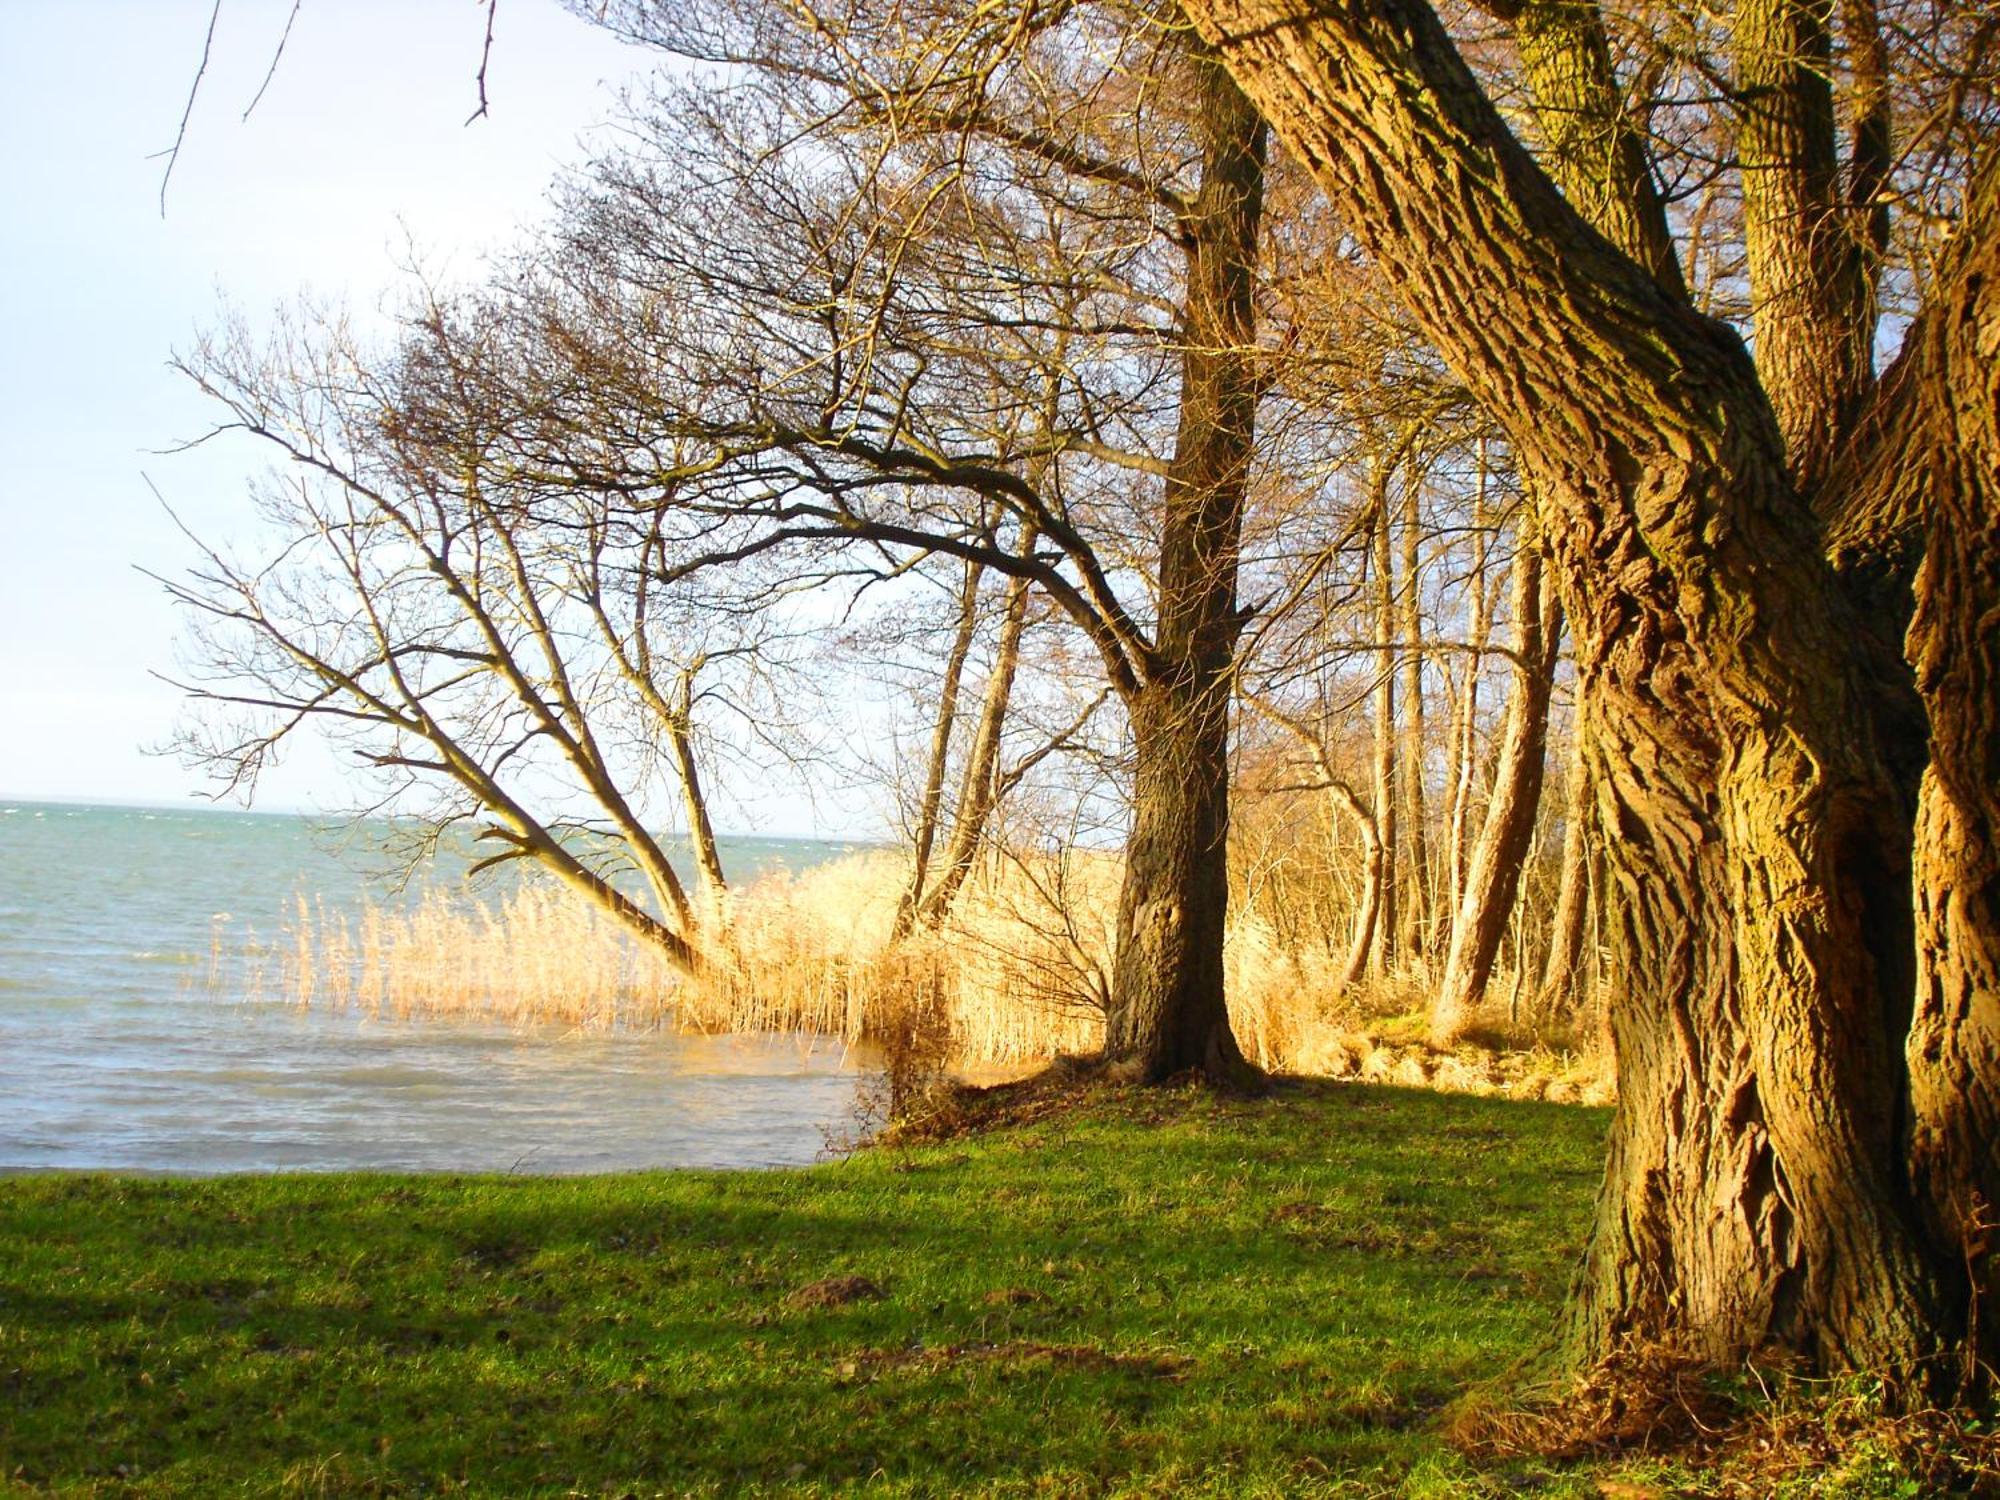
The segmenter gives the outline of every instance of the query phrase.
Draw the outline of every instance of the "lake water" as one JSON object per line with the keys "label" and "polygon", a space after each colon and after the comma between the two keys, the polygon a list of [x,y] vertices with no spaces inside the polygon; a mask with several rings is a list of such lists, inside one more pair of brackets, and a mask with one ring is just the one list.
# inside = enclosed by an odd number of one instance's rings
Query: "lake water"
{"label": "lake water", "polygon": [[[352,1169],[578,1172],[673,1166],[762,1166],[811,1162],[851,1131],[860,1070],[838,1044],[790,1038],[690,1037],[651,1031],[580,1033],[456,1020],[382,1020],[216,990],[212,954],[282,930],[300,894],[339,912],[382,890],[369,843],[297,816],[0,802],[0,1170],[101,1169],[184,1172]],[[844,845],[748,838],[722,844],[732,880],[771,866],[800,868],[840,853]]]}

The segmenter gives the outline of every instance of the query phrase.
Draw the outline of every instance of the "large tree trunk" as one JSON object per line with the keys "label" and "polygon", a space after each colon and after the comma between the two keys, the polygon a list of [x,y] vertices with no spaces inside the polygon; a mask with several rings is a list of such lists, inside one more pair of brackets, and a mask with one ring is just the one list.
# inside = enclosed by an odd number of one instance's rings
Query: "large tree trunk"
{"label": "large tree trunk", "polygon": [[1923,779],[1916,829],[1916,896],[1919,981],[1909,1054],[1915,1120],[1914,1167],[1936,1231],[1971,1274],[1978,1352],[1990,1372],[2000,1368],[2000,692],[2000,354],[2000,167],[1993,167],[1970,217],[1971,249],[1917,336],[1934,431],[1949,436],[1926,467],[1928,528],[1907,649],[1931,718],[1931,763]]}
{"label": "large tree trunk", "polygon": [[1899,1138],[1904,1099],[1896,1052],[1909,1016],[1910,927],[1903,815],[1870,727],[1855,628],[1820,555],[1818,531],[1787,476],[1782,438],[1739,339],[1691,309],[1582,222],[1502,124],[1432,13],[1414,0],[1188,0],[1187,9],[1482,403],[1507,426],[1549,528],[1551,561],[1578,637],[1586,733],[1617,895],[1611,931],[1621,1092],[1595,1231],[1573,1310],[1576,1352],[1595,1360],[1635,1341],[1720,1359],[1767,1347],[1799,1350],[1828,1367],[1913,1371],[1954,1335],[1944,1275],[1916,1227]]}
{"label": "large tree trunk", "polygon": [[1430,1043],[1439,1048],[1454,1046],[1476,1018],[1514,905],[1540,802],[1546,751],[1546,731],[1552,677],[1561,620],[1553,588],[1546,583],[1533,536],[1523,536],[1516,553],[1511,604],[1514,615],[1515,669],[1488,812],[1475,847],[1465,887],[1453,921],[1446,968],[1429,1019]]}
{"label": "large tree trunk", "polygon": [[1106,1041],[1107,1057],[1120,1072],[1149,1082],[1195,1068],[1220,1082],[1241,1083],[1254,1075],[1231,1033],[1224,997],[1222,951],[1227,904],[1228,737],[1232,666],[1239,627],[1235,591],[1243,500],[1261,386],[1255,365],[1252,283],[1261,214],[1265,133],[1263,122],[1214,57],[1203,51],[1191,60],[1200,106],[1197,121],[1204,171],[1189,225],[1179,431],[1165,487],[1157,634],[1145,681],[1128,703],[1137,756],[1133,819],[1120,898]]}

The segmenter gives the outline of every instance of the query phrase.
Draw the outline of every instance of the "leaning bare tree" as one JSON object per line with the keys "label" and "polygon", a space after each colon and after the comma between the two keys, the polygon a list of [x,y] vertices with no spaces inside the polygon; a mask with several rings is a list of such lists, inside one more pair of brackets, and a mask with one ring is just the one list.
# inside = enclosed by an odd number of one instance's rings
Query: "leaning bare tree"
{"label": "leaning bare tree", "polygon": [[204,546],[202,564],[166,585],[192,615],[193,699],[208,710],[188,733],[187,748],[231,786],[246,786],[307,726],[326,729],[375,774],[383,805],[405,813],[428,807],[431,835],[463,822],[488,849],[473,871],[520,859],[541,866],[586,895],[685,970],[702,967],[701,912],[655,830],[661,791],[680,803],[698,876],[712,903],[724,884],[695,747],[697,706],[726,674],[766,674],[782,660],[782,631],[770,616],[742,609],[755,591],[739,578],[728,610],[679,598],[658,582],[664,540],[655,515],[608,492],[506,483],[493,474],[493,435],[532,395],[531,381],[495,388],[492,369],[462,359],[472,334],[433,301],[409,322],[395,356],[366,354],[336,319],[287,330],[260,351],[241,330],[206,341],[180,365],[229,414],[213,436],[248,434],[282,460],[258,492],[260,512],[277,541],[271,555],[246,563]]}

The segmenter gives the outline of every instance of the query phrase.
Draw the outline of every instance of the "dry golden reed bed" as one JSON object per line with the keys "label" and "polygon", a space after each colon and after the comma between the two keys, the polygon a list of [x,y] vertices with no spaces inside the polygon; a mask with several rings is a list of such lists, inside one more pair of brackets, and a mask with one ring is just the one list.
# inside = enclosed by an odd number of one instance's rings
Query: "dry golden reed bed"
{"label": "dry golden reed bed", "polygon": [[[1116,857],[1087,851],[989,860],[967,883],[944,926],[891,943],[891,927],[908,864],[892,851],[864,851],[793,875],[771,874],[730,893],[701,938],[713,965],[697,979],[679,973],[607,915],[567,889],[534,884],[490,902],[435,892],[410,910],[371,905],[353,919],[301,901],[284,941],[226,982],[297,1003],[387,1015],[473,1015],[519,1025],[672,1027],[703,1032],[797,1032],[908,1047],[912,1038],[962,1069],[1022,1069],[1060,1054],[1093,1052],[1100,1044],[1119,875]],[[1517,1045],[1433,1055],[1393,1015],[1422,1002],[1411,986],[1341,994],[1331,946],[1287,946],[1253,908],[1233,915],[1224,957],[1232,1021],[1248,1056],[1270,1071],[1366,1079],[1463,1091],[1592,1100],[1608,1097],[1607,1070],[1594,1058],[1516,1038]]]}

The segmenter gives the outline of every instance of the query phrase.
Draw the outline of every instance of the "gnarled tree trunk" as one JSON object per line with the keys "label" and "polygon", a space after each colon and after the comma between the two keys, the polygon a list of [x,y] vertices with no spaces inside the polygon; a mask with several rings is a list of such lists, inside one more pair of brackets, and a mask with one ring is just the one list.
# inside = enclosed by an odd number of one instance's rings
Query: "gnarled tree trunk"
{"label": "gnarled tree trunk", "polygon": [[1681,301],[1581,221],[1502,123],[1428,8],[1411,0],[1188,0],[1187,9],[1486,408],[1507,426],[1549,528],[1551,562],[1578,639],[1590,763],[1618,895],[1611,929],[1621,1090],[1595,1232],[1573,1310],[1576,1351],[1588,1361],[1636,1340],[1721,1359],[1770,1346],[1800,1350],[1830,1367],[1913,1371],[1952,1338],[1946,1276],[1918,1231],[1901,1155],[1902,1071],[1894,1059],[1910,1010],[1908,867],[1896,793],[1871,730],[1855,628],[1819,552],[1819,534],[1786,473],[1784,442],[1740,340]]}
{"label": "gnarled tree trunk", "polygon": [[2000,167],[1993,167],[1969,217],[1969,251],[1918,334],[1932,431],[1945,436],[1926,467],[1926,547],[1907,646],[1931,720],[1931,759],[1919,796],[1915,847],[1918,990],[1908,1052],[1914,1113],[1913,1166],[1935,1230],[1970,1274],[1977,1349],[1990,1371],[2000,1368],[2000,688],[2000,360]]}

